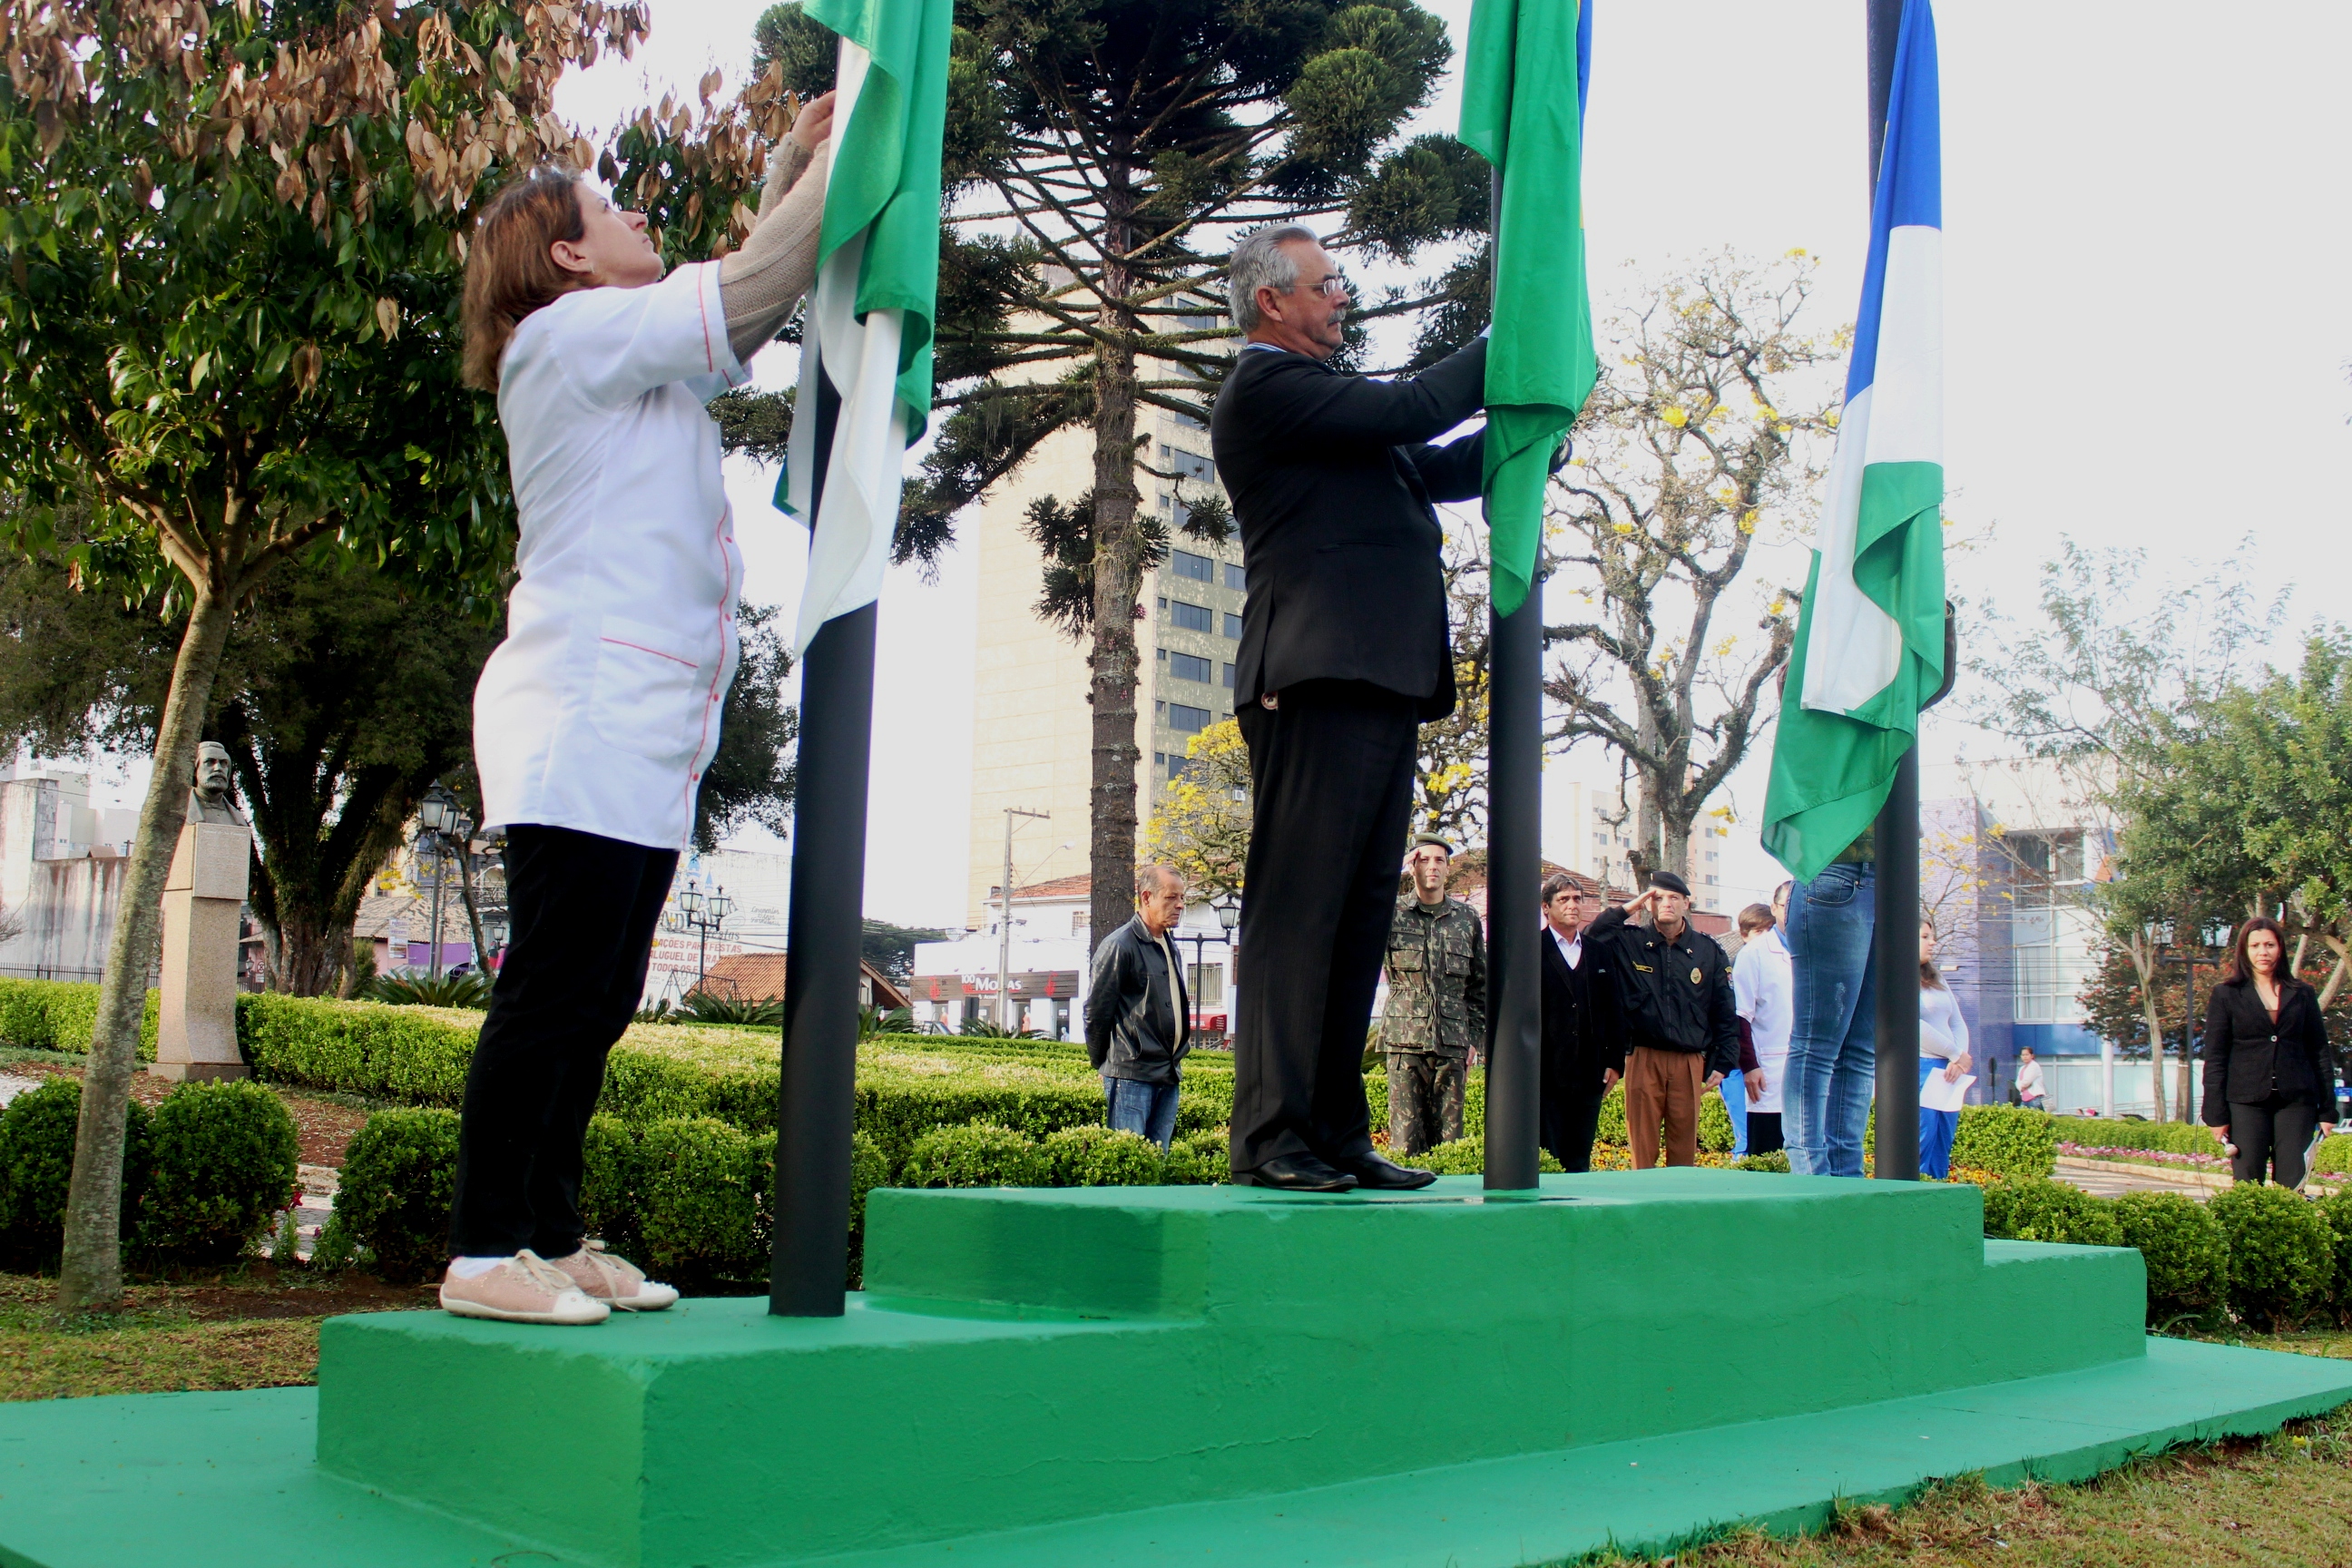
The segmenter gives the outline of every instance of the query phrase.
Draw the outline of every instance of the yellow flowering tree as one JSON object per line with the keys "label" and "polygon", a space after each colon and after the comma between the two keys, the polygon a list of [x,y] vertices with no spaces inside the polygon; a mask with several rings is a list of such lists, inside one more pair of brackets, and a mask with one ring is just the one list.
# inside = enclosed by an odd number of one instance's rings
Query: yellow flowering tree
{"label": "yellow flowering tree", "polygon": [[1247,752],[1237,723],[1229,718],[1192,736],[1187,745],[1186,766],[1165,793],[1148,826],[1145,851],[1153,861],[1176,866],[1199,896],[1211,899],[1242,890],[1251,830],[1250,778]]}

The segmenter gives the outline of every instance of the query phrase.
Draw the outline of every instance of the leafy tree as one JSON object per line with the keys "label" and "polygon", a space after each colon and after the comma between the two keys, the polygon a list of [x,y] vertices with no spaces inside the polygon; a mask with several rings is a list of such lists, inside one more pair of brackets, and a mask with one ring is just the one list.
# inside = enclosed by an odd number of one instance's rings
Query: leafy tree
{"label": "leafy tree", "polygon": [[1185,766],[1163,794],[1147,832],[1145,852],[1152,861],[1175,866],[1200,898],[1212,899],[1243,891],[1252,821],[1251,785],[1247,750],[1237,723],[1229,718],[1209,726],[1188,740]]}
{"label": "leafy tree", "polygon": [[1491,710],[1489,642],[1491,626],[1483,538],[1446,541],[1444,573],[1457,701],[1452,714],[1419,727],[1412,830],[1444,835],[1458,849],[1484,842],[1486,820],[1486,757]]}
{"label": "leafy tree", "polygon": [[797,710],[784,703],[782,690],[792,666],[791,655],[773,626],[775,607],[744,605],[737,611],[742,653],[724,705],[719,743],[698,787],[694,831],[696,848],[709,854],[727,833],[746,823],[756,824],[781,837],[789,833],[796,781]]}
{"label": "leafy tree", "polygon": [[[119,1301],[120,1147],[145,973],[156,946],[161,886],[182,818],[194,747],[232,623],[279,564],[314,547],[392,561],[494,599],[512,515],[491,404],[459,389],[457,301],[465,209],[508,170],[560,153],[584,166],[596,153],[551,112],[560,71],[643,36],[645,15],[635,5],[390,6],[353,0],[256,0],[210,12],[185,0],[59,0],[0,12],[0,197],[9,263],[0,307],[0,472],[23,500],[17,543],[47,549],[55,509],[86,507],[92,535],[71,548],[73,568],[92,580],[129,574],[139,595],[162,593],[187,616],[156,728],[154,762],[93,1029],[58,1296],[68,1309]],[[698,115],[668,105],[625,129],[606,168],[651,205],[668,254],[721,245],[748,220],[741,200],[782,108],[770,98]]]}
{"label": "leafy tree", "polygon": [[[1152,543],[1138,474],[1178,485],[1138,437],[1138,409],[1151,406],[1203,421],[1229,352],[1219,275],[1235,233],[1280,216],[1328,220],[1339,249],[1409,258],[1428,242],[1484,233],[1488,195],[1485,164],[1448,137],[1394,143],[1398,129],[1433,93],[1452,50],[1439,19],[1402,0],[967,0],[959,9],[947,138],[951,223],[942,255],[938,445],[906,494],[898,532],[901,554],[945,535],[953,514],[1014,470],[1038,444],[1059,430],[1082,429],[1093,447],[1092,483],[1061,507],[1087,520],[1048,565],[1085,571],[1093,727],[1092,930],[1108,933],[1127,918],[1137,833],[1136,597]],[[832,56],[795,6],[782,5],[761,18],[761,47],[797,91],[829,85]],[[1363,315],[1411,310],[1426,300],[1401,296],[1371,306]]]}
{"label": "leafy tree", "polygon": [[904,927],[868,917],[864,920],[860,952],[864,961],[902,986],[913,977],[913,949],[917,943],[947,940],[949,933],[940,929]]}
{"label": "leafy tree", "polygon": [[[2088,549],[2063,541],[2058,557],[2042,567],[2038,622],[2021,626],[1989,612],[1971,634],[1969,717],[2059,771],[2072,802],[2094,818],[2085,826],[2118,847],[2116,877],[2091,884],[2107,931],[2129,961],[2142,1008],[2141,1039],[2166,1040],[2157,975],[2172,944],[2239,909],[2258,878],[2207,784],[2186,788],[2179,761],[2201,707],[2224,690],[2231,672],[2275,622],[2284,598],[2261,607],[2242,574],[2227,569],[2148,593],[2142,585],[2146,552]],[[2185,1044],[2173,1100],[2186,1117],[2192,1068]],[[2166,1091],[2161,1070],[2155,1074],[2156,1116],[2166,1119]]]}
{"label": "leafy tree", "polygon": [[1614,316],[1605,333],[1618,344],[1578,424],[1577,453],[1553,481],[1544,568],[1582,567],[1595,585],[1580,593],[1594,618],[1546,626],[1545,644],[1559,655],[1544,689],[1561,712],[1548,739],[1562,750],[1593,739],[1617,753],[1638,782],[1635,870],[1672,869],[1687,876],[1691,828],[1755,742],[1759,700],[1786,661],[1794,633],[1793,593],[1775,592],[1748,636],[1718,628],[1759,529],[1805,527],[1837,413],[1822,373],[1843,356],[1845,334],[1810,335],[1797,325],[1816,268],[1801,251],[1760,268],[1727,254],[1708,258]]}

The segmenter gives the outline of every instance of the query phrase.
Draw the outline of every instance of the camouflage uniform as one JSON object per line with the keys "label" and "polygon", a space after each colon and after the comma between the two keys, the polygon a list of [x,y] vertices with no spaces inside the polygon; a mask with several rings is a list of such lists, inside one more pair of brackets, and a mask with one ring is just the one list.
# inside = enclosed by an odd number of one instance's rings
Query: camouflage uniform
{"label": "camouflage uniform", "polygon": [[1408,896],[1395,910],[1386,959],[1389,991],[1380,1034],[1388,1066],[1391,1154],[1412,1154],[1462,1136],[1462,1112],[1466,1070],[1473,1049],[1484,1039],[1486,1025],[1486,961],[1482,924],[1471,907],[1451,898],[1433,910]]}

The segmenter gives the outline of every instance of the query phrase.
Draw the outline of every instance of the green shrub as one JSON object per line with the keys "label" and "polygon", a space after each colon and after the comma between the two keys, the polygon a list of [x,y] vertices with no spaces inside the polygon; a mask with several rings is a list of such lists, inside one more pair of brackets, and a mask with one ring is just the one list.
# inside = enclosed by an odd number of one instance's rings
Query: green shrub
{"label": "green shrub", "polygon": [[766,1198],[772,1162],[772,1141],[756,1141],[730,1125],[709,1117],[662,1121],[647,1129],[644,1138],[641,1226],[645,1255],[633,1260],[663,1280],[691,1290],[766,1278],[771,1243]]}
{"label": "green shrub", "polygon": [[[80,1054],[87,1052],[95,1024],[99,990],[97,984],[29,980],[0,980],[0,1044]],[[160,1015],[160,994],[151,989],[143,1005],[139,1055],[142,1060],[153,1060]]]}
{"label": "green shrub", "polygon": [[[81,1088],[78,1079],[57,1077],[17,1096],[0,1117],[0,1242],[12,1261],[46,1268],[55,1265],[61,1252],[64,1216],[73,1163]],[[126,1105],[123,1185],[125,1232],[134,1228],[151,1163],[148,1111],[134,1100]]]}
{"label": "green shrub", "polygon": [[2089,1117],[2051,1116],[2055,1140],[2088,1147],[2142,1149],[2171,1152],[2210,1154],[2219,1152],[2221,1146],[2207,1128],[2197,1124]]}
{"label": "green shrub", "polygon": [[[2313,1154],[2309,1166],[2312,1172],[2319,1173],[2352,1173],[2352,1134],[2329,1134]],[[2207,1145],[2200,1152],[2219,1152],[2220,1145],[2209,1138]]]}
{"label": "green shrub", "polygon": [[273,1217],[296,1201],[299,1137],[292,1117],[276,1093],[256,1082],[185,1083],[171,1092],[152,1116],[150,1130],[152,1169],[141,1213],[138,1240],[144,1250],[158,1257],[195,1265],[217,1265],[233,1260],[268,1232]]}
{"label": "green shrub", "polygon": [[1951,1163],[2010,1178],[2050,1176],[2054,1171],[2058,1136],[2056,1119],[2038,1110],[2005,1105],[1969,1105],[1962,1108],[1950,1154]]}
{"label": "green shrub", "polygon": [[[1484,1174],[1485,1152],[1483,1134],[1475,1138],[1465,1134],[1464,1138],[1438,1144],[1418,1155],[1397,1155],[1392,1150],[1388,1156],[1397,1163],[1442,1174]],[[1547,1152],[1538,1150],[1538,1173],[1561,1173],[1564,1168]]]}
{"label": "green shrub", "polygon": [[2206,1207],[2179,1194],[2135,1192],[2119,1195],[2114,1202],[2123,1244],[2139,1250],[2147,1269],[2147,1321],[2156,1327],[2186,1317],[2210,1321],[2227,1303],[2229,1295],[2229,1250],[2222,1226]]}
{"label": "green shrub", "polygon": [[1623,1083],[1620,1081],[1608,1089],[1601,1103],[1596,1127],[1596,1142],[1622,1149],[1629,1147],[1629,1137],[1625,1114]]}
{"label": "green shrub", "polygon": [[1222,1128],[1178,1135],[1162,1160],[1162,1184],[1216,1184],[1231,1182],[1229,1130]]}
{"label": "green shrub", "polygon": [[1734,1162],[1736,1168],[1751,1171],[1790,1173],[1791,1169],[1787,1153],[1784,1150],[1742,1156]]}
{"label": "green shrub", "polygon": [[2001,1192],[1999,1217],[2001,1229],[1995,1231],[1996,1207],[1992,1187],[1986,1191],[1987,1232],[2027,1241],[2110,1247],[2124,1246],[2121,1227],[2111,1201],[2095,1196],[2070,1184],[2040,1177],[2028,1177],[1994,1184]]}
{"label": "green shrub", "polygon": [[887,1185],[889,1178],[887,1163],[875,1141],[862,1132],[853,1133],[852,1144],[851,1231],[854,1237],[862,1241],[867,1195],[876,1187]]}
{"label": "green shrub", "polygon": [[2328,1222],[2334,1236],[2335,1268],[2330,1294],[2339,1316],[2352,1323],[2352,1192],[2341,1192],[2321,1198],[2315,1205]]}
{"label": "green shrub", "polygon": [[1065,1129],[1049,1135],[1042,1144],[1047,1184],[1055,1186],[1134,1185],[1160,1184],[1163,1160],[1158,1146],[1134,1132],[1097,1126]]}
{"label": "green shrub", "polygon": [[1709,1090],[1701,1097],[1698,1118],[1698,1144],[1701,1149],[1717,1152],[1729,1152],[1737,1140],[1727,1107],[1717,1090]]}
{"label": "green shrub", "polygon": [[583,1142],[580,1208],[587,1234],[603,1241],[609,1251],[635,1262],[646,1254],[641,1223],[646,1169],[638,1130],[608,1113],[593,1115]]}
{"label": "green shrub", "polygon": [[2326,1304],[2336,1282],[2336,1236],[2328,1218],[2316,1205],[2286,1189],[2248,1183],[2216,1193],[2209,1207],[2226,1235],[2229,1248],[2231,1307],[2242,1321],[2261,1328],[2287,1328],[2300,1323]]}
{"label": "green shrub", "polygon": [[982,1123],[938,1127],[916,1139],[905,1164],[903,1184],[913,1187],[1030,1186],[1046,1184],[1045,1161],[1037,1144],[1021,1131],[996,1125]]}
{"label": "green shrub", "polygon": [[404,973],[375,976],[355,994],[366,999],[390,1005],[488,1010],[494,983],[492,977],[477,971],[436,976]]}
{"label": "green shrub", "polygon": [[322,1237],[321,1248],[334,1255],[351,1252],[387,1282],[408,1282],[436,1274],[447,1260],[459,1119],[448,1110],[426,1109],[383,1110],[372,1115],[348,1147],[329,1230],[341,1233],[331,1243]]}

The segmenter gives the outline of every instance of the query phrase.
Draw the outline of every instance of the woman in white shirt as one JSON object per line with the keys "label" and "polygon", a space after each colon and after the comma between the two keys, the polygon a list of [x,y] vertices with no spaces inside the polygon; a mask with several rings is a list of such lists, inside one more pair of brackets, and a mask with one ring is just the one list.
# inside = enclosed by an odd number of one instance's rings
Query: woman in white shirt
{"label": "woman in white shirt", "polygon": [[[1947,1083],[1954,1082],[1971,1067],[1969,1029],[1956,999],[1934,963],[1937,943],[1932,924],[1923,921],[1920,927],[1920,1083],[1924,1089],[1931,1074],[1940,1072]],[[1958,1121],[1958,1111],[1932,1110],[1922,1106],[1919,1114],[1919,1163],[1921,1173],[1939,1179],[1948,1178],[1951,1149]]]}
{"label": "woman in white shirt", "polygon": [[475,744],[488,828],[504,827],[511,938],[468,1074],[453,1206],[452,1254],[440,1300],[453,1313],[520,1321],[579,1323],[669,1306],[677,1293],[585,1241],[578,1203],[584,1131],[601,1089],[606,1056],[637,1008],[655,931],[693,815],[740,651],[733,616],[742,574],[707,399],[747,378],[742,361],[773,338],[814,276],[833,103],[830,93],[805,107],[787,141],[772,150],[759,221],[741,251],[665,273],[642,215],[621,212],[570,171],[544,166],[510,184],[485,206],[470,237],[464,304],[467,380],[497,395],[520,527],[505,639],[488,660],[475,696]]}
{"label": "woman in white shirt", "polygon": [[1753,1155],[1784,1150],[1781,1094],[1793,1018],[1791,960],[1770,909],[1753,904],[1741,911],[1739,921],[1745,941],[1732,968],[1737,1015],[1748,1026],[1758,1064],[1759,1082],[1747,1098],[1747,1152]]}

